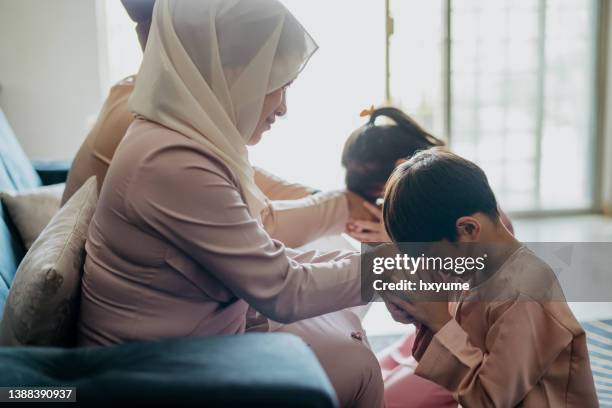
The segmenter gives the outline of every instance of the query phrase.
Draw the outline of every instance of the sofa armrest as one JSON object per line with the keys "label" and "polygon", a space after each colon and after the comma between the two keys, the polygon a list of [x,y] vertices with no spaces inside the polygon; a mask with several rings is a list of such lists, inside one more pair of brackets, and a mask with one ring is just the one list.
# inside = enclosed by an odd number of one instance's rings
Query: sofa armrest
{"label": "sofa armrest", "polygon": [[32,164],[41,179],[43,186],[62,183],[66,182],[67,176],[72,162],[68,160],[54,160],[52,161],[33,161]]}
{"label": "sofa armrest", "polygon": [[332,386],[311,350],[296,336],[278,333],[253,333],[253,334],[132,343],[115,346],[68,349],[24,347],[0,347],[0,386],[76,386],[77,401],[102,406],[122,406],[126,404],[146,406],[203,406],[244,407],[248,406],[332,408],[338,406]]}

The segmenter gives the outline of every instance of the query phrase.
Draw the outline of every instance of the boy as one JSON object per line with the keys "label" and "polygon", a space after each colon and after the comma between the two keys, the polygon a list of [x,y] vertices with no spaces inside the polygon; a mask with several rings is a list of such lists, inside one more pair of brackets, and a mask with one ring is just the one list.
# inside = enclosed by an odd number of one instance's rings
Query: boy
{"label": "boy", "polygon": [[598,406],[587,350],[585,333],[558,292],[551,300],[550,279],[538,280],[537,276],[554,276],[548,266],[513,237],[500,221],[497,203],[484,173],[478,166],[447,151],[435,148],[417,154],[397,169],[389,181],[385,194],[384,219],[387,231],[394,242],[431,242],[433,246],[446,245],[459,256],[462,249],[474,244],[489,248],[486,275],[482,282],[465,294],[450,308],[447,302],[410,301],[411,293],[382,293],[394,318],[399,321],[417,323],[418,333],[412,353],[419,362],[415,373],[448,389],[463,407],[594,407]]}

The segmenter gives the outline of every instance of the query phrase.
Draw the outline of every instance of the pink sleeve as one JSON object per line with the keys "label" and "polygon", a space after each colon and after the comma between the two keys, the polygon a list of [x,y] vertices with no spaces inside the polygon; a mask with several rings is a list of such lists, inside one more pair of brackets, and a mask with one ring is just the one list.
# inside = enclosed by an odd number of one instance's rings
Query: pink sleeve
{"label": "pink sleeve", "polygon": [[417,326],[416,336],[412,348],[412,354],[417,361],[420,361],[426,351],[434,336],[434,333],[426,326],[421,324]]}
{"label": "pink sleeve", "polygon": [[293,200],[303,198],[315,193],[316,191],[313,189],[297,183],[292,183],[282,179],[260,168],[255,168],[255,181],[257,185],[270,200]]}
{"label": "pink sleeve", "polygon": [[193,259],[206,271],[214,276],[238,297],[243,299],[264,315],[283,324],[361,304],[359,253],[353,253],[335,260],[320,262],[299,262],[289,257],[282,243],[271,238],[251,215],[239,191],[227,171],[215,161],[181,145],[151,159],[132,177],[126,195],[126,208],[142,226],[161,236]]}
{"label": "pink sleeve", "polygon": [[550,364],[572,342],[572,334],[558,322],[546,313],[539,303],[525,300],[520,300],[513,303],[489,329],[486,338],[486,353],[471,343],[468,335],[453,318],[434,336],[422,357],[415,373],[448,389],[463,406],[494,407],[505,407],[516,406],[537,383]]}
{"label": "pink sleeve", "polygon": [[345,194],[339,191],[319,193],[297,200],[271,201],[269,207],[262,212],[262,221],[265,229],[272,237],[281,241],[286,245],[292,247],[297,247],[324,236],[343,233],[344,229],[349,216],[348,205]]}

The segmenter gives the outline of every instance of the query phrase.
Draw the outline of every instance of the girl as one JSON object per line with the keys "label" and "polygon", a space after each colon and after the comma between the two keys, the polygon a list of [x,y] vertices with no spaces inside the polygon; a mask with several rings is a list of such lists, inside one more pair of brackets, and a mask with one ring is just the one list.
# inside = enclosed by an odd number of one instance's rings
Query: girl
{"label": "girl", "polygon": [[[363,242],[388,242],[388,237],[381,222],[382,218],[380,210],[376,205],[377,201],[381,199],[384,193],[385,184],[396,166],[407,160],[419,151],[435,147],[445,146],[445,142],[426,131],[416,122],[401,110],[393,107],[383,107],[376,109],[364,110],[361,116],[369,116],[367,123],[356,130],[350,135],[345,144],[342,155],[342,164],[346,171],[345,179],[347,189],[357,194],[366,200],[365,206],[376,220],[372,221],[360,219],[352,217],[347,224],[347,233],[354,238]],[[509,218],[500,210],[502,220],[509,230],[513,232],[512,224]],[[377,124],[377,119],[387,120],[385,124]]]}
{"label": "girl", "polygon": [[[418,152],[437,146],[444,146],[445,142],[427,132],[411,118],[402,111],[393,107],[384,107],[363,112],[369,117],[367,122],[351,134],[345,144],[342,155],[342,164],[346,171],[345,179],[347,189],[361,195],[366,201],[366,206],[378,220],[382,220],[382,215],[376,202],[383,197],[386,183],[395,168]],[[417,364],[412,355],[412,346],[415,338],[414,334],[410,333],[391,346],[379,353],[377,357],[381,366],[385,388],[385,402],[387,407],[437,408],[456,407],[456,403],[449,392],[438,385],[413,374]],[[389,240],[382,223],[351,219],[347,225],[347,233],[354,238],[361,241],[383,242]],[[388,123],[376,123],[382,120]]]}

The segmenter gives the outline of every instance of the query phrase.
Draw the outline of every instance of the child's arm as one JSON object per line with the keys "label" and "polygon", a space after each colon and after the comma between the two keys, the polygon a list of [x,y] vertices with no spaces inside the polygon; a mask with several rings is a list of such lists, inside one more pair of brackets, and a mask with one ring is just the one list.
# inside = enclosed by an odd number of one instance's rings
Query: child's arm
{"label": "child's arm", "polygon": [[317,192],[315,189],[296,183],[289,182],[278,177],[262,169],[255,167],[254,181],[257,185],[266,196],[271,200],[293,200],[306,197]]}
{"label": "child's arm", "polygon": [[343,232],[350,215],[350,210],[345,193],[340,191],[330,191],[310,195],[302,199],[269,201],[267,206],[261,213],[261,220],[266,231],[273,238],[282,242],[289,247],[296,248],[324,236],[335,235]]}
{"label": "child's arm", "polygon": [[461,326],[453,319],[434,335],[425,352],[420,359],[416,374],[439,384],[451,391],[460,404],[467,407],[510,407],[519,404],[545,373],[549,366],[564,349],[569,346],[572,340],[572,334],[545,311],[539,303],[524,299],[520,299],[508,306],[489,328],[483,349],[474,346]]}

